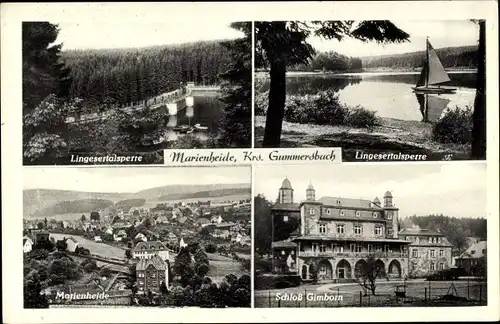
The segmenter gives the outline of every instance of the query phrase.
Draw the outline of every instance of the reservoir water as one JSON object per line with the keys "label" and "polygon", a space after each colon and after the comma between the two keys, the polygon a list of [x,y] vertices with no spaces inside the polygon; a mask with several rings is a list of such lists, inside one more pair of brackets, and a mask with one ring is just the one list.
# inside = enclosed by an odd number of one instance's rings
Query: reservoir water
{"label": "reservoir water", "polygon": [[[349,106],[360,106],[376,112],[377,116],[404,120],[433,121],[440,117],[446,109],[472,107],[475,95],[476,73],[468,71],[448,71],[451,81],[444,85],[458,88],[455,94],[427,95],[416,95],[411,88],[415,86],[421,72],[374,72],[335,74],[318,74],[286,75],[287,95],[310,95],[329,89],[337,93],[341,102]],[[259,86],[256,91],[263,92],[269,90],[269,78],[265,76],[256,76]]]}

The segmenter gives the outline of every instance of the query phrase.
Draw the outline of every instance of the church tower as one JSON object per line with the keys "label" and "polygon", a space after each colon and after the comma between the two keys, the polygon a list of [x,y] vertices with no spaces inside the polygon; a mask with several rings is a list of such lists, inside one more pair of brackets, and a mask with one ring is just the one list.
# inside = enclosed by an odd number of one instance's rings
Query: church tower
{"label": "church tower", "polygon": [[315,199],[315,190],[312,184],[310,183],[306,191],[306,200],[310,201],[314,201]]}
{"label": "church tower", "polygon": [[286,178],[282,183],[282,185],[279,191],[278,203],[280,204],[293,203],[293,190],[290,181]]}
{"label": "church tower", "polygon": [[398,225],[398,213],[399,209],[394,206],[393,201],[393,197],[390,191],[387,191],[384,195],[384,203],[383,208],[386,221],[386,237],[391,238],[397,239],[399,230]]}

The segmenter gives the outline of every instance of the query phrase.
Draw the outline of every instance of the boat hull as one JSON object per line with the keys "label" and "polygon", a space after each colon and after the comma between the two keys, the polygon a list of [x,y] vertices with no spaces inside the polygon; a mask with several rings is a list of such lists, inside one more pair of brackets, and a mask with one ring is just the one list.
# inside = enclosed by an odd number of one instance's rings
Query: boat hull
{"label": "boat hull", "polygon": [[455,88],[432,87],[431,87],[413,87],[414,92],[418,93],[433,94],[442,94],[455,93],[457,89]]}

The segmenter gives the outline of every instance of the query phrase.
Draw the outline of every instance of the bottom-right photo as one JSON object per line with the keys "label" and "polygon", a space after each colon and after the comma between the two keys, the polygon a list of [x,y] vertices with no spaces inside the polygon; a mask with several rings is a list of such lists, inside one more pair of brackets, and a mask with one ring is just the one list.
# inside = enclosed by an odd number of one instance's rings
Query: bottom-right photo
{"label": "bottom-right photo", "polygon": [[355,164],[319,165],[254,165],[254,307],[276,308],[281,307],[423,307],[478,306],[487,305],[487,180],[485,163],[384,163],[359,166]]}

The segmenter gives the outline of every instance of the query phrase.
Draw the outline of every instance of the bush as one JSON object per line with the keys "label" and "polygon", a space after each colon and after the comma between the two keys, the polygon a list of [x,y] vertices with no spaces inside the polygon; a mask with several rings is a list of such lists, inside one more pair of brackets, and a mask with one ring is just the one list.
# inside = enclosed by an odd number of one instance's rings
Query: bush
{"label": "bush", "polygon": [[471,107],[467,106],[466,109],[460,109],[458,108],[450,110],[439,120],[434,125],[432,134],[435,141],[442,143],[449,143],[464,144],[472,142],[472,111]]}
{"label": "bush", "polygon": [[346,116],[344,121],[346,125],[359,128],[366,128],[370,129],[374,127],[377,121],[376,113],[373,111],[364,108],[360,106],[357,106],[349,110]]}
{"label": "bush", "polygon": [[217,251],[217,246],[214,244],[209,244],[205,247],[205,251],[208,253],[216,253]]}

